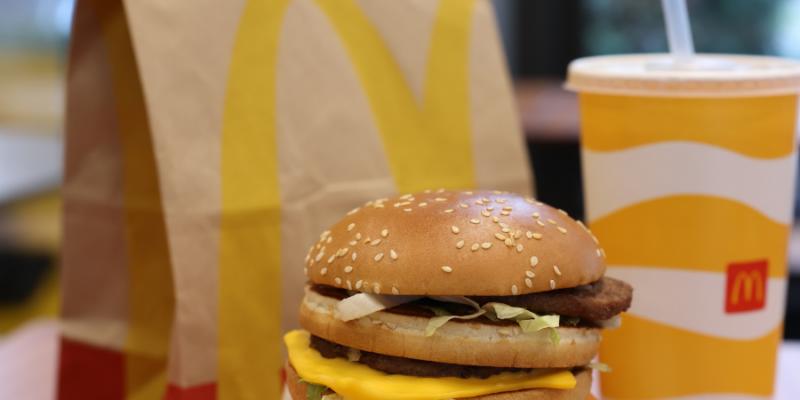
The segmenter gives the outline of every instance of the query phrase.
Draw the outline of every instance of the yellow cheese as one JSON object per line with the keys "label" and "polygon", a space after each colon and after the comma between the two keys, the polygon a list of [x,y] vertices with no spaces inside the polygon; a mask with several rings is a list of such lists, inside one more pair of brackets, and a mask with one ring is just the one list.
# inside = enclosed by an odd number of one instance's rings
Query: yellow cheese
{"label": "yellow cheese", "polygon": [[577,384],[575,378],[569,370],[535,370],[531,372],[508,372],[495,375],[486,379],[471,378],[467,379],[451,377],[441,378],[392,375],[375,370],[365,365],[339,358],[329,359],[322,357],[320,353],[310,347],[310,336],[307,331],[295,330],[284,335],[284,340],[287,346],[290,361],[300,377],[305,381],[326,386],[348,400],[438,400],[469,397],[501,392],[535,388],[571,389]]}

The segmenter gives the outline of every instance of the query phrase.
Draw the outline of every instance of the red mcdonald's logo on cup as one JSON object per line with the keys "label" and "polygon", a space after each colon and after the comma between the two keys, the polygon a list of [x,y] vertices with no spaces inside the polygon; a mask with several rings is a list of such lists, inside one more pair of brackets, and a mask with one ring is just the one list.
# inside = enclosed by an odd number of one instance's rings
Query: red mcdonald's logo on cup
{"label": "red mcdonald's logo on cup", "polygon": [[756,261],[742,262],[732,263],[728,265],[726,290],[725,309],[725,313],[733,313],[751,311],[763,309],[765,305],[766,299],[767,266],[768,266],[767,260],[758,260]]}

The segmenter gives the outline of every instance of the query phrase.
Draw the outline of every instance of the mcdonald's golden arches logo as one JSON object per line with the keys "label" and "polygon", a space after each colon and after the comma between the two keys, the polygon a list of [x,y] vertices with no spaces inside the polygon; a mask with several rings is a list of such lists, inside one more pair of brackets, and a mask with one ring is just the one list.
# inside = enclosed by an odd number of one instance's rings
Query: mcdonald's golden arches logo
{"label": "mcdonald's golden arches logo", "polygon": [[769,263],[765,260],[734,263],[729,264],[727,271],[726,297],[725,308],[725,313],[734,313],[758,310],[765,308],[767,269]]}

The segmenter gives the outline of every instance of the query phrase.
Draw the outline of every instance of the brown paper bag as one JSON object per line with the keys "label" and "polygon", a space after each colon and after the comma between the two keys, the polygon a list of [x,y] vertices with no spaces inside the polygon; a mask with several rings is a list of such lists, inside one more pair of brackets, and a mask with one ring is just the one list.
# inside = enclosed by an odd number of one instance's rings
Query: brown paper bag
{"label": "brown paper bag", "polygon": [[295,315],[303,287],[302,258],[317,234],[349,209],[369,199],[426,188],[492,188],[530,193],[530,175],[489,2],[468,0],[414,1],[347,0],[197,1],[187,2],[78,0],[75,16],[68,79],[67,155],[64,192],[63,325],[59,394],[60,399],[262,399],[278,397],[282,330],[296,326]]}

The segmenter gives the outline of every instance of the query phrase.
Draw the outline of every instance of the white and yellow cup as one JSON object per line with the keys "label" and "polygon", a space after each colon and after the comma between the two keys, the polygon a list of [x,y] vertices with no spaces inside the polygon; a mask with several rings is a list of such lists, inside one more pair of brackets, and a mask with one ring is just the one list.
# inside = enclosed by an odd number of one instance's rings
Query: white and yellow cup
{"label": "white and yellow cup", "polygon": [[614,399],[688,398],[699,399],[767,399],[773,392],[777,347],[781,339],[786,288],[787,246],[792,220],[797,150],[796,141],[800,64],[779,58],[718,55],[699,55],[687,64],[676,65],[668,55],[622,55],[579,59],[570,64],[567,88],[578,92],[581,116],[582,156],[588,222],[606,250],[609,275],[623,279],[634,285],[634,301],[620,329],[605,333],[600,358],[614,370],[602,376],[603,397]]}

